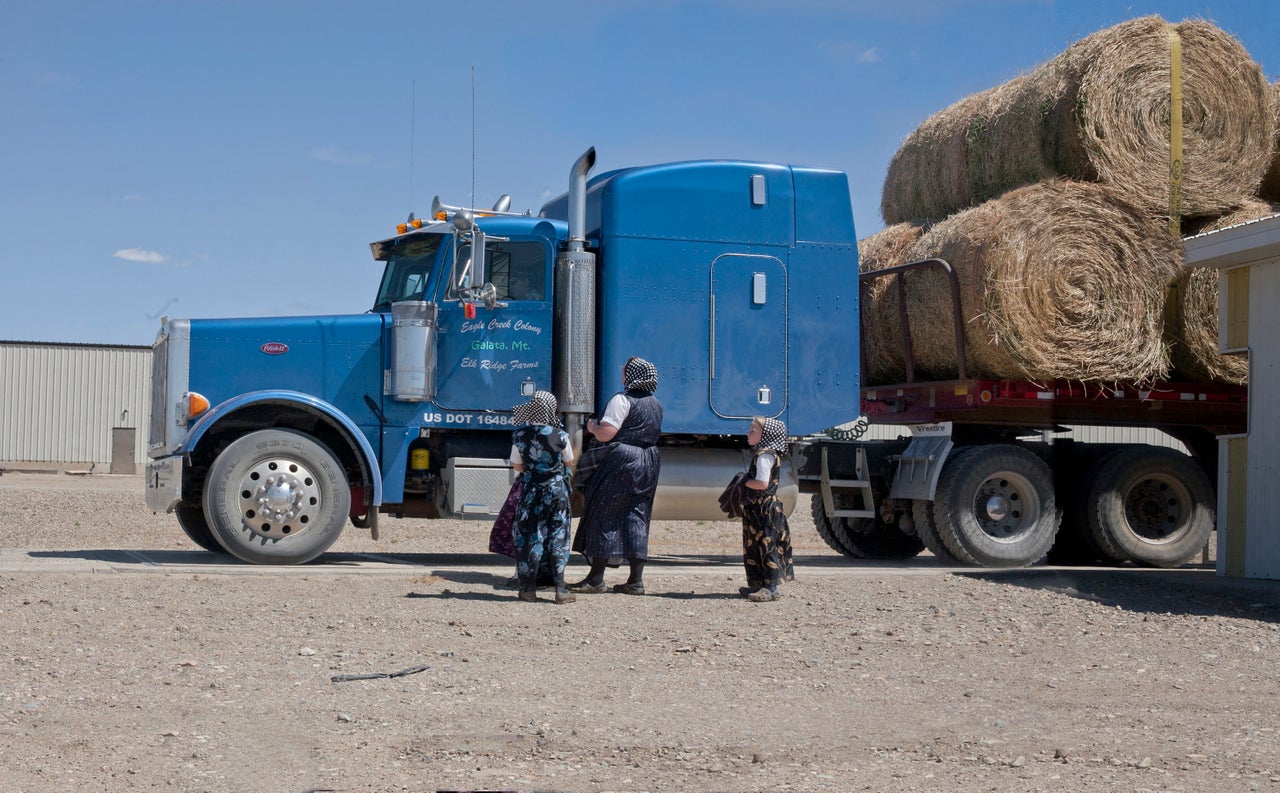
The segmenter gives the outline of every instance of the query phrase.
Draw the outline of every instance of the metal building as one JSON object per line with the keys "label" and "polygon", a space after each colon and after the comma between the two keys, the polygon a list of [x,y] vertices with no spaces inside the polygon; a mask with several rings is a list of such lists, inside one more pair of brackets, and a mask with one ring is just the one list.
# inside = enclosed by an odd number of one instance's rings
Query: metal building
{"label": "metal building", "polygon": [[150,393],[151,347],[133,346],[0,341],[0,469],[42,469],[134,474],[144,471]]}
{"label": "metal building", "polygon": [[1190,237],[1184,243],[1186,265],[1218,268],[1219,274],[1219,350],[1225,353],[1248,354],[1249,401],[1246,433],[1241,436],[1227,436],[1219,438],[1218,515],[1218,575],[1280,580],[1280,460],[1280,404],[1275,397],[1280,388],[1280,316],[1275,308],[1280,304],[1280,215]]}

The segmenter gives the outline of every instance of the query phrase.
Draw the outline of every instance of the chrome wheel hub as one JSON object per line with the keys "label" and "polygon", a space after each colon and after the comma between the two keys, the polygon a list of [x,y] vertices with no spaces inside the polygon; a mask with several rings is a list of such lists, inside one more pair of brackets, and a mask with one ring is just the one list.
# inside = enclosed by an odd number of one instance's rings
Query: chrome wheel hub
{"label": "chrome wheel hub", "polygon": [[277,539],[296,535],[304,531],[316,519],[322,504],[319,483],[311,471],[296,461],[285,458],[263,460],[248,471],[239,489],[239,506],[246,525],[261,536]]}

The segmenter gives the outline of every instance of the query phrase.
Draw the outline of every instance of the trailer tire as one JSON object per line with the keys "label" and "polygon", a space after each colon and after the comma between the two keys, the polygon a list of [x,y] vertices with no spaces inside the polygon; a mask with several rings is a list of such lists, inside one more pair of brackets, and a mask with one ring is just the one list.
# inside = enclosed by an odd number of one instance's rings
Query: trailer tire
{"label": "trailer tire", "polygon": [[1192,458],[1176,450],[1161,447],[1133,446],[1118,451],[1103,460],[1090,490],[1088,518],[1092,537],[1107,555],[1129,560],[1141,566],[1171,568],[1185,563],[1204,547],[1215,524],[1215,498],[1213,489],[1204,473]]}
{"label": "trailer tire", "polygon": [[225,553],[224,549],[215,538],[206,519],[202,506],[198,504],[189,504],[184,502],[179,504],[173,511],[180,526],[189,539],[204,550],[217,553]]}
{"label": "trailer tire", "polygon": [[933,517],[933,502],[920,499],[912,500],[912,515],[917,537],[925,548],[929,550],[939,564],[952,565],[962,564],[960,560],[942,542],[938,536]]}
{"label": "trailer tire", "polygon": [[931,512],[939,538],[961,561],[986,567],[1019,567],[1031,565],[1042,559],[1053,544],[1061,520],[1056,504],[1052,473],[1047,463],[1025,448],[1009,445],[984,445],[965,448],[948,459],[940,475]]}
{"label": "trailer tire", "polygon": [[215,538],[227,552],[249,563],[290,565],[308,562],[323,553],[337,540],[347,520],[350,506],[350,488],[341,463],[330,449],[312,437],[293,430],[273,429],[251,432],[228,445],[213,462],[204,491],[204,511]]}

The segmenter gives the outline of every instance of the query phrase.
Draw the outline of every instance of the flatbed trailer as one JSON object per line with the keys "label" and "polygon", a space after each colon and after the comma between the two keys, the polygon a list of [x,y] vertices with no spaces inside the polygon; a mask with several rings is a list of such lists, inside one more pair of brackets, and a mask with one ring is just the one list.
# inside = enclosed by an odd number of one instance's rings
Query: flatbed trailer
{"label": "flatbed trailer", "polygon": [[[900,314],[906,382],[861,388],[861,417],[856,429],[804,439],[793,449],[800,493],[811,493],[816,529],[833,548],[855,558],[904,559],[928,549],[943,562],[998,567],[1029,565],[1046,558],[1059,563],[1131,562],[1140,565],[1170,567],[1185,563],[1203,548],[1215,523],[1218,436],[1246,431],[1248,390],[1245,386],[1177,382],[1133,383],[1046,382],[965,376],[964,343],[958,292],[950,265],[936,258],[862,275],[863,279],[902,276],[923,268],[942,269],[952,280],[958,378],[944,381],[912,382],[912,354],[905,314]],[[1083,443],[1070,437],[1071,426],[1159,430],[1180,441],[1189,452],[1141,443]],[[871,424],[906,425],[910,434],[893,440],[861,440],[861,431]]]}

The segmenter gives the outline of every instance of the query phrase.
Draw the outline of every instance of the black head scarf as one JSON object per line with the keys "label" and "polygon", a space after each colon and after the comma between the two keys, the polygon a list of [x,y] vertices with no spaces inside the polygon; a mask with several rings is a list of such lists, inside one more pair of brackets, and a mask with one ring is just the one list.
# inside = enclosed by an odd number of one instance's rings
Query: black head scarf
{"label": "black head scarf", "polygon": [[558,403],[554,395],[545,391],[537,391],[529,401],[518,405],[513,410],[513,415],[517,423],[521,425],[530,424],[539,424],[559,427],[559,423],[556,418],[558,413]]}
{"label": "black head scarf", "polygon": [[629,360],[624,367],[623,380],[625,389],[652,393],[656,391],[658,384],[658,372],[656,366],[646,360],[637,357]]}
{"label": "black head scarf", "polygon": [[779,420],[771,418],[764,418],[762,422],[762,432],[761,439],[752,449],[757,452],[766,449],[785,454],[787,450],[787,429],[785,423]]}

